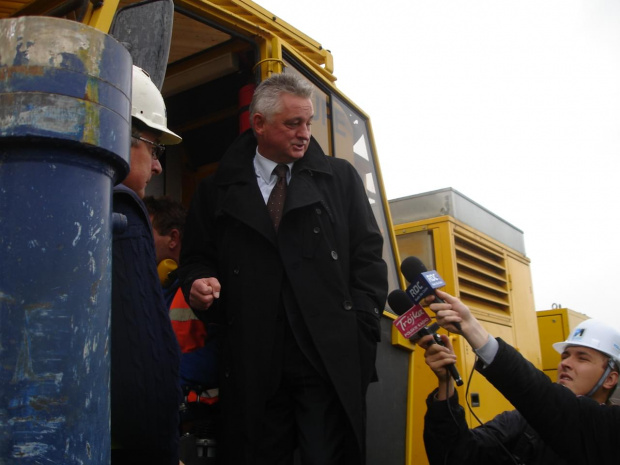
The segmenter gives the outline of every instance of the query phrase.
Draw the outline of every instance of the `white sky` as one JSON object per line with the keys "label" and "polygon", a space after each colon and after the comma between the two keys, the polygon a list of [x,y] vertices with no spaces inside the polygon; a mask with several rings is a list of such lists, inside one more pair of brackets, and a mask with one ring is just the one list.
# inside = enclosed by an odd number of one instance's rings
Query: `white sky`
{"label": "white sky", "polygon": [[620,193],[618,183],[620,163],[620,3],[616,0],[381,0],[315,0],[301,4],[287,0],[256,0],[260,5],[314,39],[333,53],[337,86],[370,116],[388,199],[452,187],[523,231],[526,251],[531,263],[536,310],[550,309],[554,302],[596,318],[603,318],[620,329],[620,306],[615,298],[616,286],[620,287]]}

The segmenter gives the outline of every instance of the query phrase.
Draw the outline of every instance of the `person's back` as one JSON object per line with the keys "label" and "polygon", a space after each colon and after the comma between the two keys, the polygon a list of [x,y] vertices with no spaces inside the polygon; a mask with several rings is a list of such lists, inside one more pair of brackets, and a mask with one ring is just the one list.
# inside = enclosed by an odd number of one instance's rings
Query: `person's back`
{"label": "person's back", "polygon": [[126,219],[126,226],[114,232],[112,253],[111,369],[110,389],[111,405],[112,465],[147,463],[151,465],[178,465],[178,413],[181,397],[178,381],[179,349],[169,320],[156,269],[154,242],[148,214],[141,199],[152,176],[162,172],[160,160],[164,151],[162,144],[180,143],[180,137],[168,130],[166,126],[164,101],[159,91],[144,71],[134,66],[132,92],[132,127],[130,169],[129,174],[113,191],[113,211]]}
{"label": "person's back", "polygon": [[178,412],[180,401],[178,381],[179,351],[164,302],[157,275],[149,221],[141,202],[134,192],[124,186],[116,186],[113,196],[114,210],[127,218],[127,227],[123,232],[114,234],[112,251],[113,259],[112,291],[111,354],[111,424],[113,455],[113,463],[125,463],[125,459],[117,460],[121,455],[128,460],[138,460],[142,463],[178,464],[177,454],[178,442]]}

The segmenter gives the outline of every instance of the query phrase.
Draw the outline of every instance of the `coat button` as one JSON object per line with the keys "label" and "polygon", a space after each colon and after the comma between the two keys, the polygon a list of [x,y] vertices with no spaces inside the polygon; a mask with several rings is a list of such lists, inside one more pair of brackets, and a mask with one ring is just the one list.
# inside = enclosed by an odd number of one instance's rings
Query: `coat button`
{"label": "coat button", "polygon": [[336,251],[331,251],[331,256],[333,260],[337,260],[338,259],[338,255]]}
{"label": "coat button", "polygon": [[240,273],[240,272],[239,268],[234,268],[233,270],[233,274],[235,275],[239,275]]}
{"label": "coat button", "polygon": [[322,214],[322,210],[320,208],[316,208],[315,211],[317,215],[321,215]]}
{"label": "coat button", "polygon": [[351,310],[353,307],[353,305],[351,301],[344,301],[343,304],[344,309],[347,310]]}
{"label": "coat button", "polygon": [[377,308],[372,309],[374,310],[374,313],[378,315],[379,313],[379,309]]}
{"label": "coat button", "polygon": [[316,235],[317,234],[320,232],[320,227],[314,227],[313,231]]}

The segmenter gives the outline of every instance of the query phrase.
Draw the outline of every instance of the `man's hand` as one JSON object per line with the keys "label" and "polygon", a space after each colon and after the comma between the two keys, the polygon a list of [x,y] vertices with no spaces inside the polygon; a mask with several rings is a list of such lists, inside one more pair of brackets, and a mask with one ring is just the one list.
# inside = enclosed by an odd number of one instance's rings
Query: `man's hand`
{"label": "man's hand", "polygon": [[190,307],[197,310],[207,310],[213,303],[215,299],[219,298],[221,287],[219,281],[215,278],[202,278],[194,281],[190,290],[189,303]]}
{"label": "man's hand", "polygon": [[[435,296],[430,296],[426,298],[426,303],[430,305],[430,309],[436,313],[437,322],[440,326],[449,331],[454,333],[463,335],[474,350],[483,346],[488,340],[489,334],[472,314],[469,308],[458,299],[443,291],[437,290],[437,296],[444,300],[446,303],[432,303]],[[453,324],[460,323],[460,330]]]}
{"label": "man's hand", "polygon": [[417,344],[425,350],[424,356],[426,363],[440,380],[447,380],[450,376],[446,367],[447,365],[456,363],[457,359],[450,340],[448,336],[444,335],[440,335],[445,346],[445,347],[435,343],[432,336],[428,335],[422,338]]}
{"label": "man's hand", "polygon": [[425,362],[431,369],[438,378],[438,382],[437,400],[446,400],[447,396],[453,396],[454,388],[452,378],[446,367],[451,364],[455,364],[457,360],[449,337],[445,335],[439,335],[446,346],[442,346],[436,343],[431,335],[426,335],[417,344],[424,349]]}

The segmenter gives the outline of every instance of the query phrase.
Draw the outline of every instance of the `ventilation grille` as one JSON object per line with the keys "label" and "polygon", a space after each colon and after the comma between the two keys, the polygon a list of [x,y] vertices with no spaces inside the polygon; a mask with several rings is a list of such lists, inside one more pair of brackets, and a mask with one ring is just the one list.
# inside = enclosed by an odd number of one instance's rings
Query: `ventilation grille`
{"label": "ventilation grille", "polygon": [[455,246],[460,297],[463,302],[473,310],[497,313],[508,314],[510,309],[509,296],[509,285],[505,259],[501,249],[497,249],[487,246],[472,238],[467,237],[461,233],[455,231]]}

